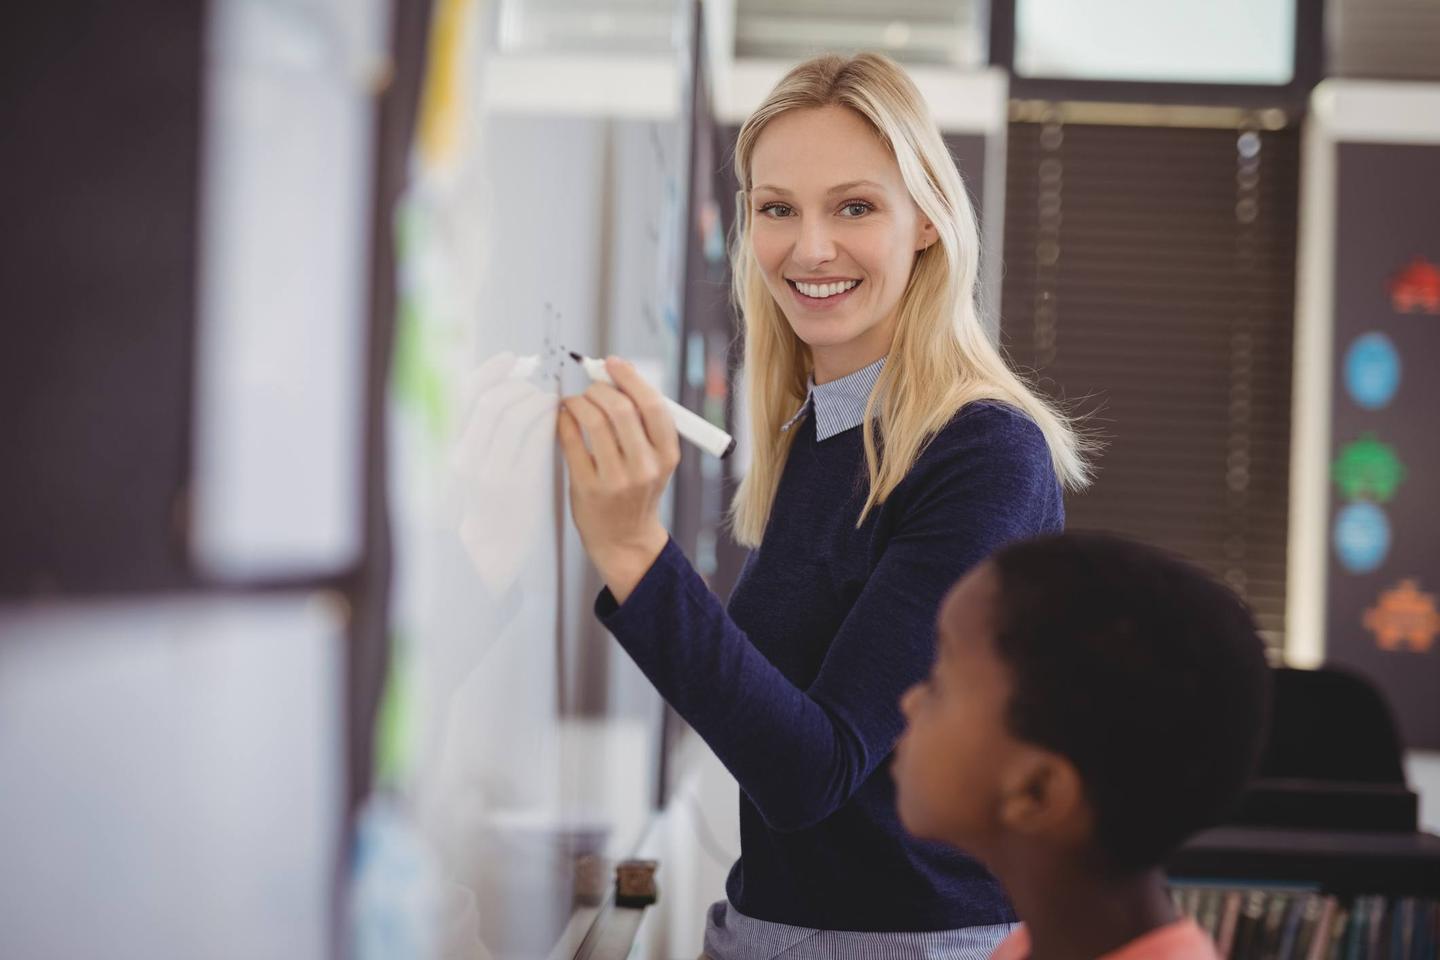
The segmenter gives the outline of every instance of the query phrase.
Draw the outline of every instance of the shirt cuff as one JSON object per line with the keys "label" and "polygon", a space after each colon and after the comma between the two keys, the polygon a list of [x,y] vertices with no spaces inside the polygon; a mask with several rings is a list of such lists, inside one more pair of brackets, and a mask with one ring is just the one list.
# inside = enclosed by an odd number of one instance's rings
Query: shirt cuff
{"label": "shirt cuff", "polygon": [[618,603],[608,586],[602,588],[597,597],[594,606],[595,615],[612,633],[616,633],[616,627],[652,608],[657,595],[664,592],[664,583],[678,567],[688,566],[688,561],[673,537],[669,537],[663,549],[622,605]]}

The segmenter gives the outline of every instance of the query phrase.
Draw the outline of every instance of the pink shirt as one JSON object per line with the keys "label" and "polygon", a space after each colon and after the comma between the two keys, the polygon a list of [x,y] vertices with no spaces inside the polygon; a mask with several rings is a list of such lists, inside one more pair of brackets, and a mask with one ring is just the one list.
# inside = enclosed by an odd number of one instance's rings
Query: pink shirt
{"label": "pink shirt", "polygon": [[[1185,918],[1156,929],[1105,955],[1096,960],[1219,960],[1219,955],[1211,939],[1192,919]],[[1023,924],[999,944],[991,955],[990,960],[1028,960],[1031,947],[1029,935]]]}

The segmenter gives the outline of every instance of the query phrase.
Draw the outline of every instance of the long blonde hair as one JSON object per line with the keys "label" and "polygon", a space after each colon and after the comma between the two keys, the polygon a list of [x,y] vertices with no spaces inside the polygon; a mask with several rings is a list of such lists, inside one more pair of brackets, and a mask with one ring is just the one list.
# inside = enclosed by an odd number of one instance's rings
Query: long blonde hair
{"label": "long blonde hair", "polygon": [[893,152],[910,195],[938,232],[938,241],[919,253],[898,307],[898,321],[886,364],[868,401],[862,432],[870,490],[857,524],[894,491],[933,437],[966,404],[980,400],[1001,401],[1026,413],[1044,433],[1057,477],[1072,490],[1089,484],[1088,444],[1062,411],[1033,392],[1010,368],[983,329],[975,301],[980,247],[975,216],[957,168],[919,91],[898,64],[878,53],[818,56],[792,69],[739,130],[734,166],[744,199],[734,238],[732,295],[741,312],[745,338],[744,365],[753,449],[751,464],[731,504],[731,524],[738,543],[754,547],[761,541],[793,435],[780,429],[805,397],[811,362],[808,347],[796,336],[766,286],[751,249],[750,168],[755,145],[768,122],[789,110],[844,105],[865,118]]}

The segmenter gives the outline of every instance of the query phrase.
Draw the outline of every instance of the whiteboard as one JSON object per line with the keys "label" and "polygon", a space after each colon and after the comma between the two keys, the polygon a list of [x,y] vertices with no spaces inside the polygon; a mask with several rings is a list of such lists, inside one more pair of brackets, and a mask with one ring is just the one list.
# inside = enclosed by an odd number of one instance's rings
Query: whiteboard
{"label": "whiteboard", "polygon": [[361,541],[368,277],[376,78],[384,69],[389,2],[372,0],[343,5],[302,0],[216,0],[208,14],[195,384],[190,535],[194,564],[208,576],[227,580],[268,580],[333,575],[358,563]]}
{"label": "whiteboard", "polygon": [[[663,705],[641,673],[603,631],[590,610],[599,585],[570,522],[554,430],[559,397],[587,384],[565,353],[623,354],[672,397],[678,385],[689,136],[685,119],[675,113],[624,117],[486,100],[476,41],[456,42],[450,77],[432,68],[422,106],[414,172],[395,221],[401,292],[389,413],[389,505],[394,543],[392,661],[381,721],[380,791],[362,820],[356,882],[359,937],[381,928],[364,920],[422,891],[423,905],[410,916],[420,955],[480,957],[547,956],[588,907],[584,887],[608,881],[612,861],[634,854],[653,816]],[[387,895],[363,867],[402,850],[424,879]],[[659,74],[680,85],[681,70]]]}
{"label": "whiteboard", "polygon": [[0,800],[0,957],[227,958],[320,958],[330,952],[333,878],[343,813],[343,717],[344,607],[334,595],[310,592],[216,597],[161,595],[135,599],[0,607],[0,762],[6,777]]}

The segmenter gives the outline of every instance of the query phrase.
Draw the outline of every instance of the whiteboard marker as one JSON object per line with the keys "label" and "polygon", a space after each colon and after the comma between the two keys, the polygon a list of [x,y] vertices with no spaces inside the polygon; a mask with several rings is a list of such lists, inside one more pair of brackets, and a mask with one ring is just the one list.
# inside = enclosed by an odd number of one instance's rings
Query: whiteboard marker
{"label": "whiteboard marker", "polygon": [[[725,431],[669,398],[664,398],[670,411],[679,435],[717,457],[725,458],[735,449],[736,441]],[[614,385],[603,360],[585,357],[573,351],[569,354],[592,380]]]}

